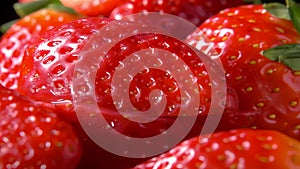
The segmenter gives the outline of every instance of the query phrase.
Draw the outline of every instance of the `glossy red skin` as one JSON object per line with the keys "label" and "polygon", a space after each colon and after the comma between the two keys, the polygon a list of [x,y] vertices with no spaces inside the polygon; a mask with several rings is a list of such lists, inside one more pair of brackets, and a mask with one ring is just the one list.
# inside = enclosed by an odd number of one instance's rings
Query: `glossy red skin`
{"label": "glossy red skin", "polygon": [[241,0],[227,0],[223,1],[217,0],[205,0],[207,1],[199,0],[147,0],[130,0],[125,3],[120,5],[114,9],[110,15],[110,18],[116,19],[120,19],[125,16],[134,14],[138,13],[149,12],[161,12],[176,15],[185,19],[196,25],[198,25],[208,18],[217,13],[221,10],[231,7],[238,6],[245,3]]}
{"label": "glossy red skin", "polygon": [[300,142],[279,132],[270,130],[259,130],[241,129],[239,130],[234,130],[226,132],[215,133],[210,136],[199,136],[183,142],[169,151],[142,164],[136,166],[134,169],[163,169],[167,168],[171,169],[180,168],[221,169],[243,168],[244,169],[265,168],[280,169],[287,168],[294,169],[299,168]]}
{"label": "glossy red skin", "polygon": [[[103,26],[112,21],[104,18],[88,18],[75,21],[53,29],[42,35],[29,45],[25,53],[20,79],[20,86],[19,91],[33,100],[41,102],[43,106],[52,108],[63,117],[76,123],[76,115],[73,109],[70,83],[73,76],[74,66],[81,51],[87,40]],[[156,123],[151,123],[144,128],[139,124],[128,123],[113,107],[109,107],[113,104],[110,102],[107,110],[103,112],[109,124],[113,124],[114,129],[121,131],[124,134],[139,137],[145,137],[153,135],[160,134],[162,130],[167,128],[173,123],[177,116],[179,107],[176,104],[176,98],[179,94],[177,90],[170,97],[170,101],[177,106],[172,112],[165,112],[163,117],[156,120]],[[116,59],[114,53],[118,54],[121,46],[116,45],[111,51],[112,53],[105,58],[97,74],[96,82],[100,82],[101,74],[107,72],[106,66],[117,64],[119,59],[126,57],[128,53],[153,46],[173,52],[183,57],[182,52],[193,51],[189,46],[182,42],[176,40],[179,44],[174,44],[174,38],[167,39],[163,36],[158,36],[157,41],[152,33],[134,37],[144,42],[137,46],[131,40],[125,41],[120,45],[127,45],[131,49],[123,53],[124,55]],[[202,88],[201,92],[201,101],[202,111],[199,116],[202,121],[207,115],[210,104],[211,91],[209,81],[209,76],[204,72],[206,67],[202,64],[195,64],[201,61],[195,54],[191,59],[189,65],[196,75],[199,82],[198,86]],[[164,89],[168,95],[173,93],[167,91],[170,86],[174,88],[174,82],[171,77],[163,80],[164,76],[156,75],[157,72],[151,72],[145,76],[137,77],[137,79],[154,77],[157,82],[162,82],[159,85],[148,88],[139,83],[134,83],[132,87],[136,86],[145,92],[142,95],[142,102],[134,102],[140,109],[145,108],[146,98],[151,89],[160,88],[166,85]],[[103,152],[103,150],[94,144],[83,141],[83,147],[91,147],[84,151],[83,158],[91,160],[81,161],[80,166],[84,166],[94,164],[99,162],[94,154],[100,154],[98,158],[110,158],[114,155]],[[237,97],[232,87],[228,86],[228,102],[226,105],[225,113],[230,114],[237,110]],[[204,123],[200,120],[196,122],[195,128],[189,137],[198,135]],[[101,90],[106,90],[108,83],[102,84],[98,83],[96,88],[100,98]],[[132,165],[134,162],[118,157],[124,162],[124,166],[129,165],[125,162],[127,161]],[[98,164],[103,167],[111,164],[105,162]],[[109,102],[109,98],[105,98],[104,102]],[[185,113],[193,118],[198,118],[194,116],[193,117],[187,112]],[[171,45],[170,49],[162,47]],[[60,85],[54,85],[56,82],[61,83]],[[62,81],[55,81],[60,78]],[[184,49],[180,50],[184,45]],[[227,118],[224,122],[228,122]]]}
{"label": "glossy red skin", "polygon": [[42,106],[53,109],[55,111],[63,118],[71,122],[77,122],[77,117],[74,111],[72,103],[72,98],[70,84],[73,74],[74,66],[81,50],[90,36],[94,34],[104,25],[112,21],[109,19],[94,17],[87,19],[82,19],[71,22],[55,28],[49,31],[37,38],[28,47],[25,52],[19,80],[19,85],[23,87],[18,89],[19,92],[38,102],[41,102]]}
{"label": "glossy red skin", "polygon": [[[261,54],[263,50],[283,44],[300,43],[300,36],[295,30],[291,22],[286,20],[280,19],[270,14],[260,5],[248,5],[240,7],[224,10],[215,16],[209,19],[199,27],[220,53],[220,57],[226,72],[226,77],[236,90],[239,97],[240,109],[244,111],[258,111],[260,115],[257,117],[249,127],[279,130],[295,138],[300,139],[300,84],[300,73],[297,71],[293,71],[279,62],[269,60]],[[198,36],[196,32],[189,37],[187,41],[191,44],[196,45]]]}
{"label": "glossy red skin", "polygon": [[[112,91],[112,78],[119,63],[126,59],[132,53],[142,50],[153,48],[164,50],[177,55],[181,60],[185,62],[194,75],[197,80],[197,84],[199,92],[200,103],[198,117],[199,115],[199,120],[195,122],[195,126],[199,127],[197,132],[193,133],[195,136],[199,134],[203,124],[201,119],[206,119],[210,109],[212,91],[210,85],[210,79],[204,64],[195,52],[187,45],[174,38],[161,34],[149,33],[147,34],[141,34],[127,38],[119,42],[107,53],[107,57],[100,63],[96,78],[96,95],[98,99],[98,106],[107,111],[103,112],[103,113],[109,122],[109,124],[114,123],[114,128],[124,134],[134,137],[148,137],[156,135],[167,129],[172,125],[181,109],[185,111],[181,106],[184,106],[180,103],[182,102],[180,92],[185,92],[180,89],[179,85],[188,85],[188,88],[193,88],[193,84],[178,84],[172,75],[162,70],[153,68],[134,76],[129,86],[129,97],[132,104],[138,111],[142,112],[148,110],[151,106],[149,100],[150,92],[157,89],[162,90],[166,96],[167,104],[162,110],[156,110],[162,112],[158,120],[148,123],[135,123],[121,116],[116,108],[112,97],[112,93],[106,91]],[[228,86],[228,92],[224,114],[232,114],[238,110],[238,103],[236,93],[232,88]],[[187,110],[187,112],[184,112],[186,119],[196,117],[192,110]],[[152,55],[154,60],[158,58],[159,56]],[[191,56],[187,57],[185,53],[191,53]],[[126,51],[121,49],[126,45]],[[186,123],[182,123],[183,129],[184,129]]]}
{"label": "glossy red skin", "polygon": [[64,12],[58,11],[51,9],[42,9],[31,14],[23,18],[18,21],[1,37],[0,46],[0,83],[6,87],[12,89],[16,89],[18,86],[18,80],[21,64],[24,54],[24,52],[29,42],[35,37],[39,35],[43,32],[49,30],[55,26],[59,26],[70,21],[78,18],[78,16]]}
{"label": "glossy red skin", "polygon": [[14,168],[19,169],[28,168],[39,169],[37,168],[62,169],[75,169],[80,160],[81,156],[81,145],[78,138],[71,125],[60,119],[52,112],[46,111],[31,101],[26,98],[21,96],[17,93],[2,86],[0,86],[0,121],[1,119],[0,128],[0,143],[1,147],[0,158],[0,165],[4,168]]}
{"label": "glossy red skin", "polygon": [[88,16],[106,16],[119,4],[121,4],[127,1],[128,0],[60,0],[62,4],[73,9],[80,14]]}
{"label": "glossy red skin", "polygon": [[[20,78],[19,85],[24,87],[19,89],[20,92],[34,100],[43,102],[44,105],[51,107],[68,119],[72,121],[76,121],[76,115],[73,109],[70,82],[73,76],[74,65],[79,54],[86,41],[104,25],[112,20],[102,18],[91,18],[87,19],[84,19],[63,25],[64,26],[49,31],[41,37],[36,39],[27,49],[22,63],[23,65]],[[207,115],[210,104],[210,95],[211,91],[209,81],[209,76],[202,72],[206,72],[204,64],[200,66],[196,65],[189,65],[194,67],[194,73],[199,75],[198,80],[199,84],[199,88],[203,88],[200,93],[201,97],[201,108],[199,114]],[[154,35],[144,36],[138,37],[143,43],[137,47],[135,44],[130,44],[130,40],[122,42],[132,48],[126,52],[138,51],[142,47],[146,49],[152,46],[163,49],[164,42],[174,45],[171,39],[166,42],[164,37],[160,37],[158,40],[154,40]],[[229,95],[229,101],[226,111],[233,112],[237,109],[237,101],[234,91]],[[101,66],[99,72],[106,73],[105,64],[111,62],[116,65],[118,62],[113,55],[107,57]],[[145,90],[145,94],[141,98],[146,98],[151,88],[144,88],[140,84],[141,90]],[[176,88],[173,81],[167,79],[159,85],[169,84]],[[182,55],[180,50],[175,48],[179,46],[174,46],[173,49],[167,49],[179,55]],[[114,54],[121,52],[118,45],[111,50]],[[168,116],[176,117],[179,108],[175,108],[175,111],[169,114]],[[171,95],[169,100],[175,100],[179,93],[178,89],[173,97]],[[116,111],[110,107],[110,112],[104,114],[110,114],[110,116],[114,116]],[[145,107],[145,103],[138,103],[138,107],[144,108],[148,109],[148,106]],[[101,84],[98,88],[102,90],[107,89]],[[186,52],[193,50],[185,45]],[[195,55],[197,63],[198,62],[202,61]],[[126,58],[126,53],[123,53],[123,58]],[[99,78],[95,80],[100,82],[100,73]],[[152,75],[146,75],[147,79]],[[171,105],[176,105],[176,103],[168,104]],[[158,86],[153,86],[154,90]],[[164,90],[168,90],[169,86],[168,86]],[[182,41],[178,43],[183,45]],[[156,46],[157,42],[160,46]],[[74,49],[70,47],[74,45]]]}

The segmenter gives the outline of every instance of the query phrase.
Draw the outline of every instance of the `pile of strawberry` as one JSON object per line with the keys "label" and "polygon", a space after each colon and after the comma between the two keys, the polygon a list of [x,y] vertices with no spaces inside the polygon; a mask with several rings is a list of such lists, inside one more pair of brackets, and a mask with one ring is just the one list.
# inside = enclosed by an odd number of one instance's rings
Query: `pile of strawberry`
{"label": "pile of strawberry", "polygon": [[[73,1],[67,0],[22,0],[14,6],[21,19],[2,26],[3,35],[0,41],[0,168],[9,169],[81,169],[85,168],[100,169],[147,169],[183,168],[218,169],[251,169],[258,168],[287,169],[300,169],[300,32],[300,9],[294,1],[286,0],[287,6],[277,3],[265,5],[259,4],[246,4],[241,0],[80,0]],[[143,12],[159,12],[177,15],[200,27],[182,42],[162,34],[144,33],[132,36],[114,46],[99,65],[95,84],[98,106],[104,109],[103,115],[110,126],[124,135],[140,138],[150,137],[161,133],[172,125],[180,110],[180,88],[171,74],[154,69],[150,69],[135,76],[130,84],[130,100],[137,110],[145,111],[151,107],[149,96],[152,90],[161,89],[166,95],[167,99],[166,108],[159,119],[150,123],[134,123],[119,114],[112,101],[111,91],[112,75],[119,63],[132,53],[140,50],[155,48],[166,50],[184,60],[195,75],[200,97],[200,105],[195,124],[183,141],[169,151],[156,157],[135,159],[118,156],[103,149],[89,138],[80,124],[74,109],[71,84],[75,65],[86,43],[104,26],[116,20],[121,23],[124,16]],[[225,108],[218,127],[212,135],[199,135],[209,112],[211,102],[212,84],[205,66],[191,49],[195,47],[202,51],[206,50],[197,45],[204,34],[215,49],[224,67],[227,86]],[[191,112],[186,112],[186,117],[194,116]]]}

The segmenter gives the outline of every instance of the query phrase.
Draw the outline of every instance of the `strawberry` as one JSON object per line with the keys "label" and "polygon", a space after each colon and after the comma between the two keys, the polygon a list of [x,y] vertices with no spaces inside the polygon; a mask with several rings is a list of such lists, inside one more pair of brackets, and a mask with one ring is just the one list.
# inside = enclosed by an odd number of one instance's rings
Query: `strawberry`
{"label": "strawberry", "polygon": [[120,5],[114,9],[110,15],[110,18],[116,19],[120,19],[125,16],[138,13],[149,12],[161,12],[176,15],[185,19],[196,25],[198,25],[211,16],[217,13],[222,9],[230,7],[238,6],[243,4],[243,0],[224,0],[226,1],[214,0],[205,1],[201,0],[130,0],[125,3]]}
{"label": "strawberry", "polygon": [[63,3],[62,4],[73,9],[77,12],[83,15],[90,16],[99,16],[101,15],[106,16],[119,4],[121,4],[128,0],[59,0]]}
{"label": "strawberry", "polygon": [[50,9],[42,9],[28,15],[22,18],[12,25],[10,29],[1,37],[0,46],[0,84],[11,89],[16,89],[18,85],[19,72],[25,49],[30,41],[35,37],[40,35],[41,33],[54,27],[78,18],[76,15],[61,11]]}
{"label": "strawberry", "polygon": [[211,40],[211,44],[217,49],[225,70],[227,79],[237,91],[241,110],[246,111],[258,111],[259,115],[249,127],[265,129],[275,129],[295,138],[300,139],[300,79],[300,72],[292,69],[277,61],[273,61],[264,56],[262,52],[267,49],[284,44],[300,43],[300,36],[293,27],[292,22],[272,15],[261,5],[246,5],[238,7],[227,9],[212,17],[203,23],[196,32],[192,33],[186,41],[195,46],[199,40],[199,35],[205,35]]}
{"label": "strawberry", "polygon": [[[47,32],[30,44],[27,49],[22,63],[22,67],[19,85],[24,87],[18,89],[22,94],[27,96],[34,100],[43,102],[46,107],[52,107],[64,117],[72,121],[76,121],[76,115],[73,108],[70,82],[73,76],[74,66],[79,55],[86,41],[104,25],[112,20],[100,18],[88,18],[66,24],[60,27],[55,28]],[[110,86],[111,78],[104,80],[107,74],[113,74],[115,67],[124,59],[132,52],[144,49],[149,49],[153,47],[169,51],[187,60],[194,73],[198,75],[197,80],[200,89],[200,99],[199,115],[207,116],[210,106],[211,90],[209,76],[206,72],[205,67],[193,50],[183,43],[175,39],[160,35],[152,34],[144,34],[135,36],[131,39],[126,39],[111,49],[109,55],[100,63],[96,81],[96,88],[99,89],[96,94],[99,99],[99,107],[108,108],[104,114],[108,114],[112,119],[119,116],[118,112],[112,103],[110,93],[106,93]],[[132,85],[130,93],[136,93],[139,91],[144,91],[138,95],[131,95],[130,99],[138,110],[143,111],[147,110],[150,106],[148,96],[152,90],[161,89],[168,95],[168,102],[163,115],[166,119],[156,122],[161,125],[168,126],[167,119],[176,117],[180,109],[180,91],[172,76],[159,71],[154,70],[144,75],[137,76]],[[228,102],[225,112],[233,112],[237,110],[237,101],[235,92],[232,88],[228,87]],[[159,127],[152,130],[150,126],[149,132],[160,132]],[[123,44],[127,46],[128,51],[123,53],[122,49]],[[184,53],[193,53],[193,57],[184,57]],[[120,118],[120,124],[127,124],[126,119]],[[149,86],[151,81],[156,82],[157,85]],[[185,46],[182,50],[179,45]],[[198,66],[195,62],[200,62]],[[137,45],[139,40],[141,44]],[[190,111],[188,115],[193,114]],[[119,128],[123,130],[124,126]]]}
{"label": "strawberry", "polygon": [[[132,81],[129,90],[131,102],[138,111],[144,111],[150,108],[149,95],[153,90],[160,89],[166,93],[167,103],[161,117],[150,123],[136,123],[132,122],[120,115],[112,100],[110,90],[112,78],[106,75],[114,74],[116,67],[120,63],[130,55],[130,53],[156,48],[168,51],[184,60],[196,77],[193,82],[186,83],[187,88],[192,89],[200,98],[197,104],[201,104],[196,110],[192,109],[185,110],[186,120],[193,118],[197,118],[196,113],[200,113],[192,133],[188,133],[188,137],[198,135],[209,112],[212,92],[209,76],[203,63],[196,54],[196,50],[191,49],[190,46],[174,38],[165,35],[152,33],[142,33],[122,40],[111,49],[99,64],[95,81],[95,91],[99,108],[104,111],[101,112],[109,125],[123,134],[135,137],[146,137],[156,135],[169,128],[176,118],[181,108],[181,102],[185,101],[186,103],[193,102],[193,98],[181,99],[181,92],[180,87],[171,74],[155,69],[138,73]],[[76,115],[74,111],[73,99],[71,93],[71,81],[74,74],[74,67],[80,54],[82,56],[85,44],[98,43],[97,41],[87,41],[94,35],[105,29],[101,29],[113,20],[97,17],[92,17],[74,21],[52,29],[46,32],[32,42],[27,48],[23,59],[19,84],[23,88],[17,88],[21,93],[36,101],[41,102],[43,106],[52,108],[62,116],[67,119],[73,122],[77,122]],[[235,91],[228,84],[227,101],[225,108],[225,114],[230,115],[238,109],[237,97]],[[93,146],[84,152],[83,158],[88,160],[80,164],[80,166],[93,165],[99,161],[89,161],[95,158],[89,152],[96,152],[101,154],[104,150],[98,147]],[[93,55],[99,56],[97,51],[85,56],[94,62]],[[107,168],[107,162],[99,163],[100,168]],[[180,132],[185,132],[186,124],[182,124],[182,128]],[[93,114],[94,112],[76,112],[83,114]],[[225,104],[219,100],[216,100],[216,104]],[[228,121],[227,116],[223,120],[224,123]],[[114,21],[117,23],[125,23],[122,21]],[[182,69],[183,77],[185,72]],[[128,50],[123,50],[125,46]],[[121,160],[125,162],[128,160]]]}
{"label": "strawberry", "polygon": [[[116,44],[107,54],[108,56],[100,63],[96,78],[96,94],[99,107],[105,110],[104,115],[109,118],[114,125],[114,128],[127,135],[134,137],[147,137],[159,134],[159,133],[171,126],[178,115],[180,110],[183,109],[186,118],[195,117],[194,110],[186,109],[180,106],[186,106],[181,104],[183,97],[180,93],[185,92],[178,87],[184,85],[177,82],[172,73],[166,73],[165,71],[158,69],[149,69],[141,71],[135,76],[131,80],[128,92],[130,100],[135,109],[144,112],[151,108],[149,96],[152,91],[159,89],[165,93],[167,102],[164,110],[153,109],[151,110],[156,112],[163,111],[158,121],[147,123],[132,123],[132,121],[125,118],[120,117],[114,101],[112,97],[113,93],[112,84],[113,76],[107,76],[110,75],[114,75],[117,67],[124,60],[132,53],[153,48],[167,51],[179,57],[184,61],[194,74],[200,89],[199,93],[200,99],[199,116],[204,118],[208,115],[210,108],[212,91],[211,91],[209,75],[204,65],[202,62],[189,46],[178,40],[165,35],[150,33],[146,33],[144,34],[139,34],[123,40]],[[237,110],[237,102],[235,92],[232,88],[228,87],[227,104],[226,102],[225,114],[231,114]],[[162,54],[157,53],[152,56],[154,60],[158,59]],[[138,66],[134,63],[128,63],[128,67]],[[192,83],[187,83],[188,88],[193,88]],[[181,76],[188,78],[183,70]],[[191,53],[190,57],[186,57],[185,53]],[[203,125],[200,120],[195,124]],[[193,102],[189,99],[184,101],[188,102]],[[201,127],[198,126],[198,134]],[[123,50],[124,46],[126,47],[126,51]],[[176,66],[176,62],[174,61],[173,65]]]}
{"label": "strawberry", "polygon": [[208,136],[199,136],[183,142],[169,151],[142,164],[136,166],[134,169],[144,169],[187,168],[212,169],[252,169],[256,168],[289,169],[293,169],[300,168],[300,142],[279,132],[270,130],[261,130],[241,129],[239,130],[234,130],[226,132],[215,133]]}
{"label": "strawberry", "polygon": [[58,118],[56,114],[52,112],[43,109],[33,102],[15,92],[0,85],[0,121],[1,119],[0,128],[0,143],[1,147],[0,156],[0,164],[1,168],[13,168],[18,169],[29,168],[38,169],[36,168],[63,169],[74,169],[79,162],[81,155],[81,146],[72,126]]}
{"label": "strawberry", "polygon": [[60,116],[69,121],[73,122],[78,121],[72,105],[72,98],[70,84],[72,77],[75,63],[86,41],[102,27],[111,21],[110,19],[94,17],[77,20],[52,29],[46,32],[31,43],[25,51],[20,74],[19,85],[24,87],[17,89],[23,94],[36,101],[42,101],[44,106],[53,109],[60,114]]}

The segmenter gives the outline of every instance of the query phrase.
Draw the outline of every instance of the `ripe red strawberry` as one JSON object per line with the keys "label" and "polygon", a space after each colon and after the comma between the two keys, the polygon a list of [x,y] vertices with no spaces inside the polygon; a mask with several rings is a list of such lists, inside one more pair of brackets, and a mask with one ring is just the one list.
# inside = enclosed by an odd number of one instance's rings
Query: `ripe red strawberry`
{"label": "ripe red strawberry", "polygon": [[36,168],[63,169],[74,169],[80,160],[81,154],[81,146],[72,126],[58,118],[57,115],[52,112],[46,111],[31,101],[21,96],[17,93],[2,86],[0,86],[0,121],[1,119],[0,128],[0,146],[1,144],[0,153],[0,164],[1,168],[13,168],[18,169],[29,168],[38,169]]}
{"label": "ripe red strawberry", "polygon": [[[45,106],[52,107],[64,117],[72,121],[76,121],[76,115],[73,109],[70,83],[73,77],[74,65],[82,49],[89,37],[96,33],[103,25],[107,24],[110,20],[99,18],[88,18],[69,23],[51,30],[47,32],[28,46],[22,63],[22,67],[19,85],[24,87],[18,89],[20,92],[34,100],[43,102]],[[186,60],[197,78],[200,99],[199,115],[207,116],[211,102],[211,90],[209,77],[203,64],[196,54],[185,44],[175,39],[160,35],[152,34],[142,34],[133,37],[132,39],[126,39],[111,49],[109,54],[103,61],[100,66],[96,80],[97,84],[96,88],[100,90],[96,94],[99,99],[99,106],[107,108],[105,113],[112,119],[118,118],[121,125],[119,130],[123,130],[127,123],[127,119],[119,118],[118,112],[111,101],[110,93],[106,93],[110,86],[111,78],[104,80],[108,72],[112,73],[121,60],[125,59],[130,52],[135,52],[144,49],[148,49],[155,47],[176,54]],[[170,126],[166,121],[173,121],[176,117],[180,109],[181,96],[178,85],[170,74],[154,70],[136,77],[130,89],[129,93],[137,93],[130,96],[130,99],[138,110],[143,111],[147,110],[150,106],[148,97],[150,92],[155,89],[162,89],[168,96],[168,101],[163,115],[167,118],[157,122],[160,126]],[[225,112],[233,112],[237,110],[237,101],[235,93],[229,86],[228,102]],[[152,129],[154,125],[150,124],[149,132],[156,133],[161,131],[159,127]],[[192,57],[185,57],[185,53],[192,53]],[[123,51],[123,45],[127,45],[128,51]],[[151,134],[146,132],[142,133],[135,134]],[[187,115],[193,114],[191,110]],[[139,96],[137,91],[142,91]],[[152,81],[154,82],[151,86]]]}
{"label": "ripe red strawberry", "polygon": [[[261,113],[251,126],[251,127],[267,129],[275,129],[283,132],[298,139],[300,139],[300,79],[300,72],[293,70],[281,63],[276,61],[272,61],[262,55],[262,51],[269,48],[285,44],[300,43],[300,36],[293,27],[293,25],[290,21],[278,18],[272,15],[265,10],[262,5],[247,5],[243,6],[224,10],[215,16],[209,19],[200,26],[199,30],[211,40],[214,47],[218,49],[220,56],[226,72],[226,76],[237,91],[239,97],[240,109],[247,111],[252,109]],[[188,38],[187,42],[196,46],[199,36],[199,31],[197,31]]]}
{"label": "ripe red strawberry", "polygon": [[171,169],[180,168],[218,169],[252,169],[256,168],[289,169],[295,169],[300,168],[300,142],[283,134],[276,131],[268,130],[259,130],[242,129],[238,130],[234,130],[227,132],[215,133],[210,136],[199,136],[183,142],[169,151],[142,164],[136,166],[134,169],[163,169],[167,168]]}
{"label": "ripe red strawberry", "polygon": [[54,27],[78,18],[76,15],[52,9],[41,9],[23,18],[18,21],[1,37],[0,48],[0,84],[11,89],[16,89],[18,85],[18,80],[21,63],[24,53],[25,49],[30,41],[35,37],[40,35],[41,33]]}
{"label": "ripe red strawberry", "polygon": [[89,18],[76,20],[74,21],[52,29],[48,31],[44,34],[37,38],[29,45],[25,52],[19,80],[19,85],[23,87],[18,89],[22,94],[27,96],[34,100],[43,102],[44,106],[52,108],[68,121],[77,121],[76,115],[73,109],[70,84],[72,77],[75,63],[86,41],[102,27],[111,21],[110,19],[100,18]]}
{"label": "ripe red strawberry", "polygon": [[98,16],[102,15],[106,16],[119,4],[121,4],[128,0],[60,0],[64,5],[73,9],[77,12],[84,15],[89,16]]}
{"label": "ripe red strawberry", "polygon": [[[174,38],[159,34],[147,33],[149,34],[141,34],[126,38],[112,48],[103,61],[101,61],[95,83],[96,94],[101,110],[105,109],[102,113],[113,128],[124,134],[136,137],[146,137],[159,134],[170,126],[176,118],[181,107],[180,101],[191,101],[194,99],[181,99],[180,87],[171,75],[159,70],[153,70],[139,74],[133,79],[130,90],[127,94],[131,93],[130,98],[134,106],[139,110],[143,111],[149,108],[149,93],[155,89],[161,89],[166,93],[168,101],[161,118],[149,124],[133,123],[122,117],[118,112],[111,101],[111,97],[109,90],[111,78],[106,76],[108,72],[114,74],[115,67],[132,52],[154,48],[165,50],[177,55],[185,61],[195,75],[196,88],[199,92],[200,98],[199,119],[196,123],[195,128],[190,136],[198,135],[204,123],[200,120],[206,119],[211,103],[211,85],[205,67],[196,55],[194,50],[190,49],[188,45]],[[71,92],[71,82],[75,65],[79,56],[90,37],[102,30],[101,28],[112,21],[104,18],[87,18],[72,22],[48,31],[29,45],[24,56],[19,84],[24,87],[18,89],[20,92],[34,100],[42,102],[43,106],[52,107],[61,115],[70,120],[76,121],[76,115],[74,111]],[[228,90],[228,95],[225,112],[231,114],[237,110],[237,98],[234,90],[229,85]],[[84,158],[89,160],[82,162],[80,166],[93,165],[99,161],[89,161],[95,158],[91,156],[90,150],[102,153],[104,151],[97,146],[85,151]],[[191,118],[195,118],[195,110],[185,110],[186,119]],[[99,164],[103,169],[108,164],[104,162]],[[188,82],[186,87],[193,87],[192,82]],[[223,122],[230,121],[226,117]],[[95,112],[81,112],[91,114]],[[121,21],[115,21],[118,23],[124,23]],[[124,51],[124,45],[128,50]],[[186,127],[182,125],[182,131]],[[137,91],[141,91],[139,96]]]}
{"label": "ripe red strawberry", "polygon": [[[198,109],[200,117],[205,119],[209,112],[211,103],[212,93],[210,79],[204,64],[190,47],[177,39],[164,35],[152,33],[145,33],[130,37],[123,40],[114,45],[107,54],[107,57],[100,63],[96,78],[96,93],[99,107],[105,110],[104,114],[111,119],[115,129],[120,131],[124,134],[134,137],[147,137],[159,134],[172,125],[180,110],[186,111],[184,114],[187,119],[195,117],[194,110],[187,110],[182,107],[189,105],[189,103],[194,101],[180,94],[186,92],[180,88],[185,85],[193,89],[194,92],[199,90],[200,106]],[[189,69],[194,73],[196,82],[199,88],[193,88],[192,82],[182,84],[174,79],[173,73],[168,73],[157,68],[143,70],[132,78],[129,88],[128,93],[130,101],[134,108],[142,112],[151,108],[149,96],[151,91],[159,89],[163,91],[166,96],[167,104],[162,110],[151,110],[157,112],[163,111],[160,118],[154,122],[146,123],[134,123],[130,120],[120,117],[114,101],[112,97],[113,93],[113,89],[112,82],[116,69],[121,62],[127,67],[138,67],[136,61],[126,64],[122,62],[132,54],[141,50],[154,49],[164,50],[176,55],[186,63]],[[230,114],[237,111],[237,102],[235,92],[232,88],[228,87],[228,94],[225,113]],[[160,59],[162,54],[156,53],[151,56],[152,60],[160,61],[164,64]],[[204,123],[199,118],[196,124],[198,130],[197,134],[199,134],[199,130]],[[184,73],[188,70],[180,70],[182,78],[190,79]],[[171,63],[176,67],[178,63],[175,62]],[[127,104],[122,100],[120,104]],[[229,121],[226,117],[224,121]],[[182,124],[184,130],[185,124]],[[190,53],[190,56],[185,55]]]}
{"label": "ripe red strawberry", "polygon": [[244,4],[242,0],[226,0],[222,1],[218,0],[210,0],[206,1],[200,0],[129,0],[127,3],[121,4],[112,11],[110,18],[116,19],[120,19],[125,16],[138,13],[149,12],[161,12],[176,15],[185,19],[196,25],[198,25],[211,16],[217,13],[221,10],[227,8],[236,6]]}

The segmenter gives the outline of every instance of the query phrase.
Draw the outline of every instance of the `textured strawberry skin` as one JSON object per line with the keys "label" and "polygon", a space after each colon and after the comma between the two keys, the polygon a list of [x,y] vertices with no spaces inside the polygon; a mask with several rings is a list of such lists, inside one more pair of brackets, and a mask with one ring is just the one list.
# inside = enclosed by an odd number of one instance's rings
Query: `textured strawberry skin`
{"label": "textured strawberry skin", "polygon": [[78,18],[78,16],[64,12],[53,10],[55,9],[42,9],[26,16],[18,21],[1,37],[0,46],[0,83],[6,87],[12,89],[16,89],[18,86],[18,79],[20,72],[21,63],[24,55],[24,52],[28,44],[34,37],[38,36],[43,32],[48,30],[56,26],[58,26],[70,21]]}
{"label": "textured strawberry skin", "polygon": [[0,165],[4,168],[14,168],[18,169],[29,168],[37,169],[39,168],[62,169],[71,169],[76,167],[80,160],[81,156],[81,145],[71,125],[58,118],[57,115],[52,112],[46,111],[33,102],[13,91],[0,86],[0,96],[1,94],[0,103],[0,146],[1,144],[0,153]]}
{"label": "textured strawberry skin", "polygon": [[[202,24],[199,28],[205,36],[210,39],[213,45],[218,51],[226,73],[226,77],[236,90],[239,98],[240,109],[244,111],[258,111],[259,115],[257,117],[249,127],[279,130],[300,140],[300,122],[299,118],[300,114],[300,87],[299,89],[300,80],[299,71],[294,71],[279,62],[270,60],[261,54],[263,50],[284,44],[300,43],[300,36],[293,27],[292,22],[273,16],[264,9],[262,5],[247,5],[222,11]],[[199,32],[196,32],[188,38],[187,42],[193,45],[196,45]]]}
{"label": "textured strawberry skin", "polygon": [[99,16],[108,16],[111,11],[119,4],[121,4],[127,1],[128,0],[61,0],[61,1],[64,5],[73,9],[77,12],[84,15],[89,16],[94,16],[92,17]]}
{"label": "textured strawberry skin", "polygon": [[300,146],[300,142],[279,132],[270,130],[262,130],[241,129],[225,132],[215,133],[209,136],[199,136],[183,142],[169,151],[142,164],[136,166],[134,169],[144,169],[187,168],[212,169],[222,168],[231,169],[237,169],[241,168],[246,169],[262,168],[283,169],[283,168],[290,169],[294,169],[299,168]]}
{"label": "textured strawberry skin", "polygon": [[241,0],[222,0],[224,1],[216,0],[205,0],[207,1],[199,0],[130,0],[116,7],[110,14],[110,18],[116,19],[120,19],[125,16],[139,13],[152,12],[157,12],[170,14],[175,15],[187,20],[196,25],[198,25],[208,18],[217,13],[221,10],[231,7],[238,6],[245,3]]}
{"label": "textured strawberry skin", "polygon": [[18,89],[18,91],[23,94],[36,101],[41,101],[43,106],[53,109],[62,117],[67,120],[73,122],[77,122],[77,118],[72,104],[71,85],[70,83],[73,77],[74,66],[82,49],[89,37],[96,33],[104,25],[105,25],[111,21],[110,19],[93,17],[86,19],[80,19],[63,25],[63,26],[54,28],[37,38],[28,47],[25,52],[19,79],[19,85],[23,87]]}

